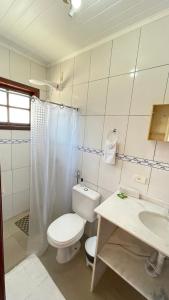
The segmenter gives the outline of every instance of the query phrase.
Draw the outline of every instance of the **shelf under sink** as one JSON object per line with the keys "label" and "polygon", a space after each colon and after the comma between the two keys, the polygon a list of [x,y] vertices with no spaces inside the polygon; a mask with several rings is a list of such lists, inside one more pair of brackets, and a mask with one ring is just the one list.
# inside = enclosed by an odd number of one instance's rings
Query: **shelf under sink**
{"label": "shelf under sink", "polygon": [[152,300],[160,298],[161,293],[164,293],[169,299],[169,261],[166,260],[163,270],[160,276],[156,278],[152,278],[146,273],[145,266],[145,258],[136,257],[136,256],[130,253],[121,247],[116,245],[110,244],[110,240],[112,242],[114,234],[113,234],[107,243],[103,246],[102,250],[98,253],[97,257],[101,260],[121,277],[132,286],[146,298]]}

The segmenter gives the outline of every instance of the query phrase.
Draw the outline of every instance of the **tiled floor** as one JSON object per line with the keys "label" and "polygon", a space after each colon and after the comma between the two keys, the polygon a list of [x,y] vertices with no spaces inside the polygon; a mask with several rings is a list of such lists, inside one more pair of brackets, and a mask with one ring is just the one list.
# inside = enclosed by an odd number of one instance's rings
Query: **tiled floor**
{"label": "tiled floor", "polygon": [[31,255],[9,272],[5,275],[6,291],[6,300],[61,300],[65,300],[65,299],[59,290],[56,286],[44,267],[40,261],[35,255]]}
{"label": "tiled floor", "polygon": [[20,262],[25,258],[27,257],[27,251],[26,253],[27,247],[27,242],[28,238],[15,224],[15,222],[29,213],[26,212],[19,215],[4,222],[4,229],[3,227],[4,235],[4,250],[5,268],[5,272],[7,272],[17,265]]}
{"label": "tiled floor", "polygon": [[[131,287],[124,281],[113,272],[108,269],[101,280],[94,293],[90,292],[91,273],[91,269],[86,266],[85,260],[84,245],[82,245],[81,249],[77,256],[70,262],[63,265],[57,264],[55,257],[56,255],[56,251],[53,247],[49,247],[45,254],[41,257],[41,261],[64,296],[68,300],[144,300],[144,298],[140,295]],[[5,268],[6,272],[7,272],[15,266],[24,259],[25,259],[27,255],[26,251],[27,241],[28,237],[14,224],[17,219],[27,214],[25,213],[4,223],[4,229]]]}
{"label": "tiled floor", "polygon": [[54,281],[63,294],[66,300],[145,300],[145,298],[138,294],[135,290],[119,277],[115,273],[108,269],[102,278],[94,293],[90,292],[91,273],[91,269],[86,266],[85,261],[85,257],[84,248],[82,247],[78,255],[70,262],[66,264],[62,265],[57,264],[55,257],[56,255],[56,251],[53,247],[49,247],[45,254],[40,258],[42,262],[48,271]]}

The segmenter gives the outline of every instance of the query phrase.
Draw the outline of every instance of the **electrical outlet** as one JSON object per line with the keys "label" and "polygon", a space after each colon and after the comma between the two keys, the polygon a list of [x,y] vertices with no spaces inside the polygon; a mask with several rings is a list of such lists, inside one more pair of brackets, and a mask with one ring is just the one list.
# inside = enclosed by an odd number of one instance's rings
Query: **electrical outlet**
{"label": "electrical outlet", "polygon": [[135,175],[134,178],[135,182],[142,184],[146,184],[147,180],[148,179],[144,176],[140,175]]}

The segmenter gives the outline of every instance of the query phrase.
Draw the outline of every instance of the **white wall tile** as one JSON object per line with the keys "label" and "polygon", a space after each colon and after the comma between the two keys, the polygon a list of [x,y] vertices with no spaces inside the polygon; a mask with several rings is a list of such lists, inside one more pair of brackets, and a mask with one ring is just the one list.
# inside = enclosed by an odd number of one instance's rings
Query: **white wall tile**
{"label": "white wall tile", "polygon": [[58,63],[58,65],[55,65],[47,69],[47,74],[46,72],[47,76],[47,79],[56,83],[59,82],[60,82],[60,75],[61,71],[61,67]]}
{"label": "white wall tile", "polygon": [[[2,171],[6,171],[11,169],[11,144],[0,144],[0,159],[1,169]],[[0,130],[0,139],[9,139],[10,141],[11,137],[11,130]]]}
{"label": "white wall tile", "polygon": [[138,63],[137,67],[140,69],[167,64],[169,63],[169,55],[168,57],[169,49],[169,38],[168,40],[169,32],[169,16],[162,18],[161,19],[151,23],[144,26],[143,27],[141,31],[141,37],[139,51],[138,59]]}
{"label": "white wall tile", "polygon": [[34,62],[31,62],[31,78],[32,78],[40,80],[45,80],[46,78],[46,68],[43,66]]}
{"label": "white wall tile", "polygon": [[113,77],[109,79],[108,91],[108,95],[106,109],[106,115],[128,115],[129,113],[131,98],[133,82],[133,78],[129,75],[123,75],[121,76]]}
{"label": "white wall tile", "polygon": [[13,170],[13,193],[16,193],[29,189],[29,168],[20,168],[22,169],[17,169]]}
{"label": "white wall tile", "polygon": [[97,185],[98,177],[99,166],[100,158],[98,155],[87,153],[83,153],[83,162],[82,171],[82,175],[85,181],[92,183],[95,185]]}
{"label": "white wall tile", "polygon": [[149,188],[148,193],[149,196],[152,197],[156,198],[169,204],[169,172],[161,170],[156,169],[152,169],[152,171]]}
{"label": "white wall tile", "polygon": [[63,78],[63,86],[66,87],[70,85],[72,85],[73,81],[74,71],[74,58],[67,60],[62,63],[61,64],[61,75]]}
{"label": "white wall tile", "polygon": [[28,143],[22,143],[20,144],[13,144],[12,147],[12,168],[15,169],[25,167],[30,165],[30,144]]}
{"label": "white wall tile", "polygon": [[137,54],[139,41],[140,30],[135,30],[120,37],[114,40],[113,41],[113,45],[111,63],[111,75],[117,75],[125,73],[133,72],[135,70]]}
{"label": "white wall tile", "polygon": [[116,160],[116,164],[115,165],[111,165],[107,164],[101,159],[99,174],[99,179],[98,183],[99,187],[103,187],[102,188],[112,192],[116,192],[114,191],[117,190],[120,179],[121,172],[122,166],[122,161],[120,161]]}
{"label": "white wall tile", "polygon": [[1,169],[2,171],[6,171],[11,169],[11,144],[0,144],[0,161]]}
{"label": "white wall tile", "polygon": [[30,139],[30,130],[13,130],[11,131],[12,133],[12,139]]}
{"label": "white wall tile", "polygon": [[88,93],[88,84],[82,84],[78,85],[74,85],[73,88],[72,100],[72,104],[74,107],[78,107],[79,109],[79,113],[82,115],[86,114],[87,97]]}
{"label": "white wall tile", "polygon": [[3,221],[5,221],[11,218],[12,216],[13,218],[13,200],[12,195],[7,195],[9,196],[2,196],[2,201],[3,217]]}
{"label": "white wall tile", "polygon": [[60,102],[66,105],[67,105],[71,106],[72,102],[72,86],[70,86],[63,88],[63,89],[60,93]]}
{"label": "white wall tile", "polygon": [[141,157],[148,159],[153,159],[154,152],[155,148],[155,142],[153,141],[148,141],[147,139],[149,128],[150,121],[150,117],[144,116],[134,116],[129,118],[129,123],[128,127],[126,144],[125,149],[125,154],[134,156]]}
{"label": "white wall tile", "polygon": [[[82,170],[83,156],[83,152],[78,150],[77,148],[76,150],[74,150],[76,153],[76,170],[79,170],[80,171],[80,175],[82,178]],[[77,184],[77,181],[75,177],[75,184]]]}
{"label": "white wall tile", "polygon": [[[30,77],[31,79],[44,80],[46,79],[46,68],[36,63],[32,62],[31,61],[30,73]],[[41,86],[41,89],[46,91],[46,86]],[[39,89],[39,86],[35,85],[32,86],[34,86]]]}
{"label": "white wall tile", "polygon": [[0,130],[0,139],[11,139],[11,130]]}
{"label": "white wall tile", "polygon": [[9,49],[6,48],[0,45],[0,76],[2,77],[9,78],[9,57],[10,53]]}
{"label": "white wall tile", "polygon": [[[169,71],[169,67],[163,64],[169,64],[169,41],[167,32],[169,31],[169,16],[160,20],[144,26],[140,29],[132,31],[113,40],[113,48],[112,42],[108,42],[98,47],[53,67],[48,69],[48,76],[49,80],[58,81],[63,70],[64,82],[65,86],[73,86],[72,105],[80,108],[79,114],[82,116],[79,119],[78,144],[91,148],[104,149],[105,140],[109,130],[116,128],[118,132],[118,152],[147,159],[153,159],[160,161],[169,162],[169,154],[168,144],[151,141],[147,139],[149,129],[150,119],[153,104],[169,103],[169,80],[167,85],[167,79]],[[150,168],[125,162],[118,161],[115,167],[103,164],[102,159],[99,155],[77,151],[78,168],[81,170],[85,181],[92,187],[98,187],[105,197],[117,188],[119,178],[121,172],[121,180],[122,184],[131,186],[138,189],[143,193],[147,193],[148,181],[150,173]],[[139,184],[135,182],[134,175],[142,175],[146,177],[147,181],[145,185]],[[60,97],[61,93],[56,92],[52,92],[51,97],[52,101],[63,102]],[[107,89],[107,100],[106,97],[106,87],[107,79],[109,82]],[[136,67],[137,55],[139,51],[138,63]],[[122,163],[123,167],[122,174],[121,167]],[[151,184],[153,187],[155,181]],[[165,35],[164,28],[166,29]],[[160,172],[169,173],[164,171]]]}
{"label": "white wall tile", "polygon": [[[147,191],[149,180],[151,168],[135,164],[128,162],[123,162],[123,164],[121,180],[120,184],[123,186],[133,188],[137,190],[142,193],[146,193]],[[135,180],[135,176],[138,176],[136,175],[142,176],[146,178],[146,182],[145,184],[137,183]]]}
{"label": "white wall tile", "polygon": [[79,145],[83,145],[84,143],[84,139],[85,123],[85,116],[79,116],[78,121],[78,131],[77,144]]}
{"label": "white wall tile", "polygon": [[169,163],[169,143],[159,142],[157,142],[156,150],[155,151],[155,155],[154,159],[157,161],[160,161]]}
{"label": "white wall tile", "polygon": [[[2,172],[2,184],[5,196],[3,194],[4,210],[4,215],[5,219],[12,217],[14,213],[13,208],[13,204],[15,207],[15,201],[12,205],[13,190],[12,189],[12,171],[14,175],[13,185],[15,190],[19,189],[29,189],[29,177],[28,172],[26,172],[15,170],[15,168],[26,166],[29,166],[29,144],[0,144],[0,160]],[[30,85],[29,80],[30,78],[41,79],[46,79],[46,68],[42,66],[31,61],[25,57],[17,53],[0,46],[0,76],[7,78]],[[30,131],[20,131],[0,130],[0,139],[26,139],[30,138]],[[46,87],[42,87],[40,91],[40,96],[42,99],[46,99]],[[52,72],[48,70],[48,74],[55,78],[55,67]],[[57,75],[60,79],[59,67],[57,67]],[[55,80],[52,78],[53,82],[58,80]]]}
{"label": "white wall tile", "polygon": [[51,101],[55,103],[61,103],[61,98],[60,100],[61,92],[60,91],[52,88],[50,88],[49,90],[48,88],[47,94],[48,92],[48,97],[47,98]]}
{"label": "white wall tile", "polygon": [[14,205],[13,210],[14,215],[17,215],[23,212],[28,210],[29,208],[30,201],[29,196],[29,190],[24,190],[26,191],[19,192],[15,194],[13,194],[13,201]]}
{"label": "white wall tile", "polygon": [[103,80],[94,81],[89,83],[88,99],[87,106],[87,115],[104,115],[105,113],[106,100],[107,96],[107,91],[108,79],[101,79]]}
{"label": "white wall tile", "polygon": [[91,117],[93,116],[87,116],[86,119],[85,133],[84,144],[87,147],[99,149],[101,148],[102,137],[103,131],[103,127],[104,117],[102,116],[97,116]]}
{"label": "white wall tile", "polygon": [[100,187],[99,186],[98,191],[101,195],[101,203],[105,201],[106,199],[112,195],[112,192],[106,190]]}
{"label": "white wall tile", "polygon": [[[61,77],[61,67],[58,63],[58,65],[55,65],[47,69],[47,79],[51,81],[56,83],[60,83]],[[60,96],[60,91],[52,88],[47,88],[47,98],[53,102],[56,102],[61,103]]]}
{"label": "white wall tile", "polygon": [[2,172],[2,193],[4,196],[11,195],[12,193],[12,171],[4,171],[6,172]]}
{"label": "white wall tile", "polygon": [[90,52],[86,52],[80,55],[75,58],[74,75],[74,84],[78,84],[88,82],[89,78],[90,59]]}
{"label": "white wall tile", "polygon": [[93,49],[91,52],[91,62],[90,77],[90,81],[99,79],[107,77],[109,74],[110,62],[112,45],[112,41],[110,41],[98,47]]}
{"label": "white wall tile", "polygon": [[23,83],[29,84],[30,74],[30,61],[24,57],[14,52],[11,52],[10,55],[10,79]]}
{"label": "white wall tile", "polygon": [[169,68],[168,66],[164,67],[155,68],[147,70],[146,70],[136,73],[137,75],[135,79],[134,86],[132,101],[131,108],[131,112],[129,112],[133,115],[150,115],[152,111],[152,108],[153,104],[158,104],[163,103],[164,99],[164,97],[167,81],[168,76]]}
{"label": "white wall tile", "polygon": [[[104,149],[106,139],[109,134],[113,129],[117,129],[118,145],[118,153],[124,153],[124,149],[126,136],[128,120],[128,117],[126,116],[106,116],[105,118],[104,129],[102,145],[102,149]],[[110,137],[111,139],[111,136]]]}

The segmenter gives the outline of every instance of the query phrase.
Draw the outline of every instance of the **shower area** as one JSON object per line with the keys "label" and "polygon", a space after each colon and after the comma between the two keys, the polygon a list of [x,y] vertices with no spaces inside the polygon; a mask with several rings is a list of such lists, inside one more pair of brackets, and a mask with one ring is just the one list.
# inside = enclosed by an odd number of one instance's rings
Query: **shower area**
{"label": "shower area", "polygon": [[[41,100],[36,96],[29,96],[30,107],[26,109],[30,111],[31,123],[30,130],[3,130],[1,133],[1,142],[6,140],[6,144],[11,147],[12,167],[17,166],[12,172],[13,176],[18,173],[18,179],[13,178],[13,186],[17,190],[20,186],[22,191],[15,192],[12,196],[6,195],[10,185],[9,179],[7,185],[2,185],[3,209],[4,226],[3,224],[4,244],[5,274],[7,273],[27,257],[33,253],[37,255],[43,254],[48,246],[46,235],[47,228],[51,222],[59,216],[63,214],[71,211],[71,191],[72,187],[76,181],[77,158],[76,154],[78,119],[78,111],[74,108]],[[12,206],[9,208],[10,197],[13,198]],[[17,194],[18,208],[15,198]],[[20,169],[17,164],[23,164]],[[7,140],[7,133],[10,135]],[[4,177],[1,181],[4,182]],[[17,93],[17,100],[19,96]]]}

